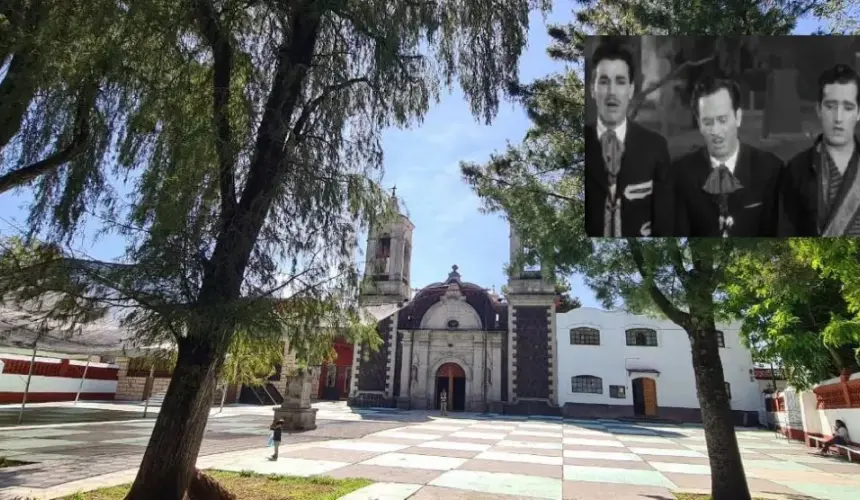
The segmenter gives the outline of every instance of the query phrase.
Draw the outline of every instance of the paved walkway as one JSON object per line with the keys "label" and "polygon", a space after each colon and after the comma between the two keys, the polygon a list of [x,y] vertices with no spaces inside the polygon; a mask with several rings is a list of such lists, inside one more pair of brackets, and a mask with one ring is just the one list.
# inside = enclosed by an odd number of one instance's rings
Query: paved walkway
{"label": "paved walkway", "polygon": [[[138,466],[148,443],[155,419],[126,422],[80,423],[56,427],[52,426],[30,427],[0,430],[0,456],[34,464],[21,467],[0,469],[0,495],[34,496],[67,483],[74,483],[112,474],[121,474]],[[268,452],[264,449],[273,415],[271,407],[236,407],[217,417],[210,417],[199,456],[205,458],[250,450],[252,455],[261,456]],[[406,413],[394,416],[395,420],[385,420],[378,416],[389,412],[382,410],[368,410],[352,412],[338,408],[320,410],[324,417],[318,420],[318,429],[284,436],[284,445],[359,438],[380,431],[403,426],[403,421],[420,417]],[[112,483],[96,482],[101,485]]]}
{"label": "paved walkway", "polygon": [[[585,421],[470,415],[442,419],[426,412],[401,412],[383,409],[352,410],[341,403],[318,403],[318,430],[286,436],[279,462],[266,460],[272,450],[264,448],[272,408],[232,408],[210,420],[201,450],[200,467],[296,475],[322,474],[337,477],[365,477],[378,482],[346,499],[498,498],[591,499],[601,497],[671,499],[670,490],[707,492],[711,485],[703,431],[698,426],[644,425],[607,420]],[[132,481],[151,432],[151,421],[0,431],[0,456],[44,462],[14,469],[0,469],[0,499],[13,495],[49,498]],[[855,499],[860,487],[860,465],[811,455],[811,449],[761,430],[739,429],[738,434],[751,488],[761,496],[788,496],[792,498]]]}
{"label": "paved walkway", "polygon": [[[238,471],[249,470],[265,473],[304,475],[321,474],[336,477],[364,477],[380,482],[370,488],[371,495],[353,494],[347,500],[373,498],[384,493],[384,499],[487,498],[497,495],[525,498],[560,499],[631,498],[672,499],[671,491],[708,492],[710,488],[709,466],[702,428],[683,426],[639,425],[614,421],[544,421],[504,419],[440,419],[376,433],[357,440],[316,443],[283,453],[276,463],[259,456],[245,455],[220,464],[219,468]],[[739,429],[738,434],[751,489],[761,496],[842,500],[855,499],[860,488],[860,465],[814,456],[803,445],[788,442],[765,430]]]}

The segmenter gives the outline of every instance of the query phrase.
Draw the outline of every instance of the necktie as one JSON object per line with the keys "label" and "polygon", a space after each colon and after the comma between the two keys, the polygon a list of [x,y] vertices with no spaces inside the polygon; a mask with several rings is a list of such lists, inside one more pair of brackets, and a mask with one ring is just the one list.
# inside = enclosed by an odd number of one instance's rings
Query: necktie
{"label": "necktie", "polygon": [[743,187],[739,181],[728,168],[725,164],[721,164],[713,169],[707,179],[703,188],[707,193],[718,196],[719,210],[719,226],[722,237],[728,237],[730,228],[733,226],[733,219],[730,214],[728,208],[728,195],[733,193]]}
{"label": "necktie", "polygon": [[621,237],[621,220],[620,201],[617,196],[617,177],[620,170],[622,157],[624,152],[624,145],[619,139],[614,131],[610,129],[603,133],[600,139],[605,168],[608,176],[609,192],[608,192],[605,206],[604,227],[604,237]]}
{"label": "necktie", "polygon": [[707,179],[703,188],[707,192],[714,195],[727,195],[732,193],[743,187],[739,181],[728,168],[725,164],[721,164],[713,169]]}

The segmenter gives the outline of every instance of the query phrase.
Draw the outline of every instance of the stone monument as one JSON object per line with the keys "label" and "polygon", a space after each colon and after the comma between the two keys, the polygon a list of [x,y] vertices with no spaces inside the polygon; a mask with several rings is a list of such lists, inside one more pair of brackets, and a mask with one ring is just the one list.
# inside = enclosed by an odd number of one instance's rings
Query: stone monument
{"label": "stone monument", "polygon": [[301,431],[312,430],[316,428],[316,417],[317,409],[311,407],[310,399],[313,381],[309,371],[299,368],[294,374],[286,377],[286,389],[282,405],[274,410],[275,420],[284,419],[283,430],[288,431]]}

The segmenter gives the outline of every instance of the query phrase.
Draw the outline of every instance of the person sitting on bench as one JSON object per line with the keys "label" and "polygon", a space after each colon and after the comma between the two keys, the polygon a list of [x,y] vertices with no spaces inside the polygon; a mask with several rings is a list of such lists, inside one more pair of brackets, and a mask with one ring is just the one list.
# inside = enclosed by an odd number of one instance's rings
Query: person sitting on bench
{"label": "person sitting on bench", "polygon": [[837,419],[835,422],[834,433],[833,437],[825,442],[820,453],[824,454],[828,453],[830,447],[834,445],[847,446],[849,442],[849,436],[847,428],[843,421]]}

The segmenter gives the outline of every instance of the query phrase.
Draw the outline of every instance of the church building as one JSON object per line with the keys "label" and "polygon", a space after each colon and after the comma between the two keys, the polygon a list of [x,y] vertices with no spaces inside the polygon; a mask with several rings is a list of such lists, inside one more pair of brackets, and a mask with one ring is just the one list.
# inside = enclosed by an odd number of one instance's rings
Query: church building
{"label": "church building", "polygon": [[[460,270],[455,264],[444,280],[428,285],[412,296],[409,270],[414,225],[401,213],[393,222],[369,233],[365,284],[360,296],[361,306],[375,316],[382,345],[375,351],[363,345],[353,345],[348,401],[351,406],[414,409],[438,409],[440,392],[447,390],[449,410],[499,413],[559,415],[575,418],[643,418],[695,422],[701,421],[688,337],[684,331],[669,321],[637,316],[624,311],[606,311],[585,307],[557,314],[557,295],[551,282],[537,269],[518,269],[510,274],[504,300],[482,287],[464,280]],[[755,425],[762,401],[751,355],[740,340],[738,324],[724,324],[716,331],[726,384],[736,425]],[[510,236],[510,262],[515,262],[522,247],[513,229]]]}
{"label": "church building", "polygon": [[[450,410],[519,413],[559,413],[555,384],[557,369],[555,362],[555,292],[553,284],[542,278],[539,270],[515,272],[507,285],[506,300],[502,300],[494,293],[463,279],[457,266],[453,266],[445,280],[428,285],[411,297],[410,269],[413,223],[401,212],[392,223],[371,230],[368,239],[365,284],[360,297],[361,305],[379,318],[377,329],[383,344],[375,351],[361,345],[354,346],[353,363],[349,403],[354,406],[382,406],[406,409],[438,409],[440,392],[447,390]],[[512,255],[521,250],[516,235],[512,233],[510,243]]]}

